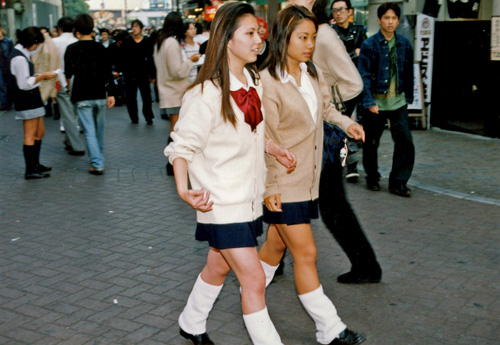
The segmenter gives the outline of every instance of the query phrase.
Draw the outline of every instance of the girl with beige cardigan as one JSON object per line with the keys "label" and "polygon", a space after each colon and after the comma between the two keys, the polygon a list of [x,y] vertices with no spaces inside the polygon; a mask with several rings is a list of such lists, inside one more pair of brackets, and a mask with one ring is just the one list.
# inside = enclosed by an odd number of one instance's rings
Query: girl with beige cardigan
{"label": "girl with beige cardigan", "polygon": [[[170,12],[165,19],[162,32],[155,46],[154,55],[153,55],[157,71],[157,81],[161,114],[169,116],[170,125],[169,142],[171,142],[170,134],[171,134],[179,117],[179,113],[183,94],[186,89],[191,83],[189,75],[194,65],[200,58],[200,53],[193,54],[189,59],[184,60],[182,51],[181,42],[184,38],[185,33],[184,26],[181,15],[177,12]],[[169,162],[166,168],[168,175],[173,175],[173,169]]]}
{"label": "girl with beige cardigan", "polygon": [[303,306],[316,323],[316,339],[321,344],[359,344],[365,340],[364,335],[347,329],[339,317],[333,304],[324,293],[319,281],[316,266],[316,250],[310,220],[318,217],[317,203],[322,159],[323,137],[323,120],[334,123],[355,139],[365,139],[362,127],[347,117],[341,115],[330,102],[330,94],[321,70],[307,64],[313,54],[318,24],[313,14],[304,7],[292,5],[279,12],[271,31],[269,56],[265,63],[261,78],[264,90],[263,102],[266,115],[266,136],[282,147],[296,153],[298,165],[295,170],[289,173],[272,159],[266,158],[267,173],[265,199],[264,221],[270,224],[267,239],[260,249],[259,254],[266,276],[266,285],[270,282],[286,248],[290,249],[294,262],[294,271],[296,287]]}

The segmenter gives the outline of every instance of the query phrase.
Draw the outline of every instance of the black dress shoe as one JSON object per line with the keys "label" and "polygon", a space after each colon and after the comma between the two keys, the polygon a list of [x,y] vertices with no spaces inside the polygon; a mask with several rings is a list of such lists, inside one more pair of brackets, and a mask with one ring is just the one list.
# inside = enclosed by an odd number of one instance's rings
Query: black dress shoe
{"label": "black dress shoe", "polygon": [[43,165],[38,165],[38,172],[43,174],[43,173],[51,171],[52,169],[51,167],[47,167]]}
{"label": "black dress shoe", "polygon": [[411,189],[407,188],[405,185],[401,184],[402,185],[398,185],[394,186],[395,185],[390,185],[389,188],[390,193],[395,194],[399,196],[406,197],[410,197],[412,193]]}
{"label": "black dress shoe", "polygon": [[359,344],[365,341],[366,337],[361,333],[352,331],[348,329],[346,329],[341,333],[340,333],[338,337],[333,340],[329,345],[354,345]]}
{"label": "black dress shoe", "polygon": [[149,119],[146,119],[147,125],[153,125],[153,120],[151,118],[147,118]]}
{"label": "black dress shoe", "polygon": [[367,188],[372,191],[379,191],[381,190],[379,182],[371,182],[367,181]]}
{"label": "black dress shoe", "polygon": [[180,330],[180,335],[187,339],[191,340],[192,341],[194,345],[215,345],[211,340],[208,335],[207,333],[199,334],[196,335],[190,334],[181,329]]}
{"label": "black dress shoe", "polygon": [[70,150],[68,152],[69,155],[77,156],[81,156],[85,155],[85,151],[84,150],[80,151]]}
{"label": "black dress shoe", "polygon": [[376,283],[380,283],[382,276],[382,272],[379,267],[377,270],[365,271],[352,270],[344,274],[338,276],[337,281],[343,284],[355,284]]}

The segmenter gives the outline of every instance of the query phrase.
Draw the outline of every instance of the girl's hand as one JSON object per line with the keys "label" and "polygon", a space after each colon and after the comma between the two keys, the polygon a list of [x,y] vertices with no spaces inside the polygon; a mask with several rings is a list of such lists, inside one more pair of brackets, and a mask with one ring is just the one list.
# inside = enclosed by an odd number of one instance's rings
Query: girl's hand
{"label": "girl's hand", "polygon": [[195,209],[202,212],[208,212],[212,210],[213,201],[209,201],[210,193],[203,190],[196,190],[188,189],[190,190],[183,191],[178,193],[181,199],[187,203]]}
{"label": "girl's hand", "polygon": [[356,140],[362,140],[364,143],[365,139],[365,133],[363,127],[357,123],[352,123],[347,129],[347,134],[348,134]]}
{"label": "girl's hand", "polygon": [[43,78],[43,79],[48,80],[50,80],[56,77],[57,75],[56,73],[50,72],[46,72],[42,74]]}
{"label": "girl's hand", "polygon": [[278,162],[287,168],[287,173],[291,173],[296,167],[297,161],[295,154],[286,149],[281,149],[276,153],[275,157]]}
{"label": "girl's hand", "polygon": [[199,58],[200,60],[201,54],[197,53],[196,53],[194,54],[190,57],[190,60],[195,63],[196,62],[198,62]]}
{"label": "girl's hand", "polygon": [[282,212],[281,205],[281,201],[280,194],[275,194],[266,198],[264,201],[265,206],[267,207],[269,211],[276,212]]}

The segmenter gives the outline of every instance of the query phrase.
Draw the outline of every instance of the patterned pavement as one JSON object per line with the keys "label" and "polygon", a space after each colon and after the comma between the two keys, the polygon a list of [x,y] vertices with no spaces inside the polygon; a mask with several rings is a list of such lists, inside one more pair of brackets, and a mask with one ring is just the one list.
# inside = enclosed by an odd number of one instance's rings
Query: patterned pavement
{"label": "patterned pavement", "polygon": [[[47,133],[42,148],[42,163],[53,167],[51,178],[25,182],[22,152],[22,127],[10,111],[0,115],[0,304],[0,344],[61,344],[78,345],[151,344],[186,345],[190,344],[178,335],[177,319],[197,275],[204,264],[207,246],[194,240],[195,213],[177,197],[173,179],[165,175],[163,151],[169,123],[157,117],[153,126],[130,124],[124,106],[109,110],[105,155],[106,172],[102,177],[88,174],[88,156],[74,157],[65,153],[57,121],[46,118]],[[415,171],[410,182],[414,191],[413,197],[406,199],[389,194],[384,179],[381,192],[369,192],[362,182],[348,185],[349,197],[374,247],[384,272],[381,284],[353,286],[337,284],[336,277],[349,269],[348,260],[319,219],[313,223],[318,250],[318,269],[322,285],[337,307],[339,314],[351,329],[366,332],[368,345],[426,344],[500,345],[500,276],[498,268],[500,264],[500,141],[436,130],[424,131],[414,130],[413,134],[417,151]],[[301,306],[295,292],[291,258],[287,255],[284,275],[275,279],[266,292],[268,308],[285,345],[316,344],[314,324]],[[248,345],[250,341],[242,321],[237,280],[231,273],[209,318],[208,331],[217,345]],[[381,174],[388,176],[392,146],[388,131],[383,137],[380,155]]]}

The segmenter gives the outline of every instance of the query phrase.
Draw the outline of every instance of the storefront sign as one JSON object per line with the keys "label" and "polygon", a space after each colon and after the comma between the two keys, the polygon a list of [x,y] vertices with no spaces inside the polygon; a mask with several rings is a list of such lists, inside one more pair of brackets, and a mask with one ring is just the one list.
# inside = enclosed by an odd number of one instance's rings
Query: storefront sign
{"label": "storefront sign", "polygon": [[416,47],[415,52],[415,60],[420,62],[420,66],[422,77],[422,81],[424,92],[424,96],[425,102],[430,103],[431,101],[431,90],[432,80],[433,60],[434,34],[434,18],[420,13],[417,17],[416,37],[415,44]]}
{"label": "storefront sign", "polygon": [[205,20],[208,21],[213,21],[214,18],[217,11],[217,7],[215,6],[206,6],[205,9]]}
{"label": "storefront sign", "polygon": [[492,17],[491,20],[491,52],[490,57],[491,61],[500,61],[500,17]]}

